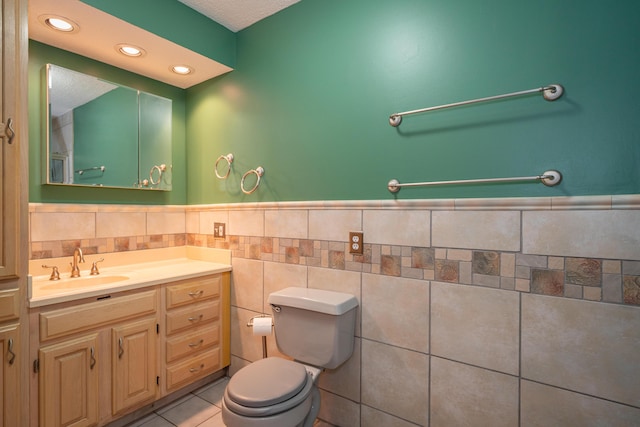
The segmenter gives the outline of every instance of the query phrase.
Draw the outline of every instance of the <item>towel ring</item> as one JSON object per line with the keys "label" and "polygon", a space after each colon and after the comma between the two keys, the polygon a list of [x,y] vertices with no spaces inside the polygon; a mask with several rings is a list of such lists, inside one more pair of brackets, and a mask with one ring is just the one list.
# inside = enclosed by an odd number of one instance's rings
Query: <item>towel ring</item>
{"label": "towel ring", "polygon": [[[229,176],[231,169],[231,165],[233,161],[234,157],[232,153],[230,153],[226,155],[222,155],[216,160],[214,169],[216,177],[220,179],[225,179]],[[227,170],[226,174],[222,175],[218,172],[218,166],[219,162],[224,159],[227,163]]]}
{"label": "towel ring", "polygon": [[[156,185],[160,183],[162,178],[163,173],[166,171],[166,167],[165,163],[160,165],[156,165],[151,168],[150,173],[149,180],[152,185]],[[153,175],[153,174],[156,169],[158,172],[158,180],[154,182]]]}
{"label": "towel ring", "polygon": [[[250,194],[254,192],[258,187],[260,183],[261,178],[264,174],[264,170],[265,169],[260,166],[255,169],[250,170],[246,172],[245,173],[242,177],[241,182],[241,187],[242,191],[246,194]],[[251,174],[255,174],[257,178],[256,182],[254,186],[254,187],[249,190],[245,190],[244,184],[245,178]]]}

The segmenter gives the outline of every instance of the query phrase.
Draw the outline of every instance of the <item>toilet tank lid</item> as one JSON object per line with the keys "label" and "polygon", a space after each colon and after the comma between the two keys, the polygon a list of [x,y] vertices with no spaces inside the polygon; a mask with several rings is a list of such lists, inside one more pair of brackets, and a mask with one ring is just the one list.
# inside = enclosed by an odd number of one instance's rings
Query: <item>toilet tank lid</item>
{"label": "toilet tank lid", "polygon": [[314,311],[334,315],[341,315],[358,306],[357,298],[350,294],[332,291],[310,288],[290,287],[270,294],[268,298],[269,304],[291,307]]}

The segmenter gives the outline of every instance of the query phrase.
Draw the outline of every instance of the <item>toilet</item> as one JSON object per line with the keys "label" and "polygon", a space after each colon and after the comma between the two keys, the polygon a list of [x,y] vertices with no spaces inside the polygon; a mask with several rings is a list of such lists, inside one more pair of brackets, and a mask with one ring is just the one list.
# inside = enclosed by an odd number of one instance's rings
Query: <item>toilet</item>
{"label": "toilet", "polygon": [[320,393],[316,386],[317,378],[324,368],[335,369],[350,358],[353,352],[356,315],[358,303],[354,295],[317,289],[292,287],[268,295],[268,301],[272,308],[274,328],[277,347],[283,354],[292,357],[293,361],[277,357],[268,357],[254,362],[238,371],[229,381],[222,400],[222,417],[226,427],[309,427],[313,425],[320,407]]}

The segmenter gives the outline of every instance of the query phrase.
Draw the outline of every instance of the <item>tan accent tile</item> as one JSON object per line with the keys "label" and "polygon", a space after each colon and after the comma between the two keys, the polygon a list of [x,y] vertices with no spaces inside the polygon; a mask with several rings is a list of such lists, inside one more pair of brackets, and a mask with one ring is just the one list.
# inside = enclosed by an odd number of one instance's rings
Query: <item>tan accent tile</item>
{"label": "tan accent tile", "polygon": [[518,401],[519,391],[518,379],[512,376],[438,358],[431,357],[431,418],[430,427],[475,426],[510,427],[518,425],[519,407]]}
{"label": "tan accent tile", "polygon": [[616,260],[617,261],[611,260],[603,260],[602,263],[602,272],[606,274],[620,274],[621,272],[621,262]]}
{"label": "tan accent tile", "polygon": [[544,426],[610,426],[629,427],[636,426],[640,416],[640,409],[622,405],[616,403],[529,381],[523,380],[521,384],[521,427]]}
{"label": "tan accent tile", "polygon": [[548,268],[554,270],[564,270],[565,268],[565,258],[561,257],[548,257]]}
{"label": "tan accent tile", "polygon": [[446,259],[447,257],[447,250],[442,248],[436,248],[435,251],[435,258],[438,259]]}
{"label": "tan accent tile", "polygon": [[522,254],[518,253],[516,256],[516,266],[524,266],[542,268],[547,268],[548,264],[548,257],[544,256]]}
{"label": "tan accent tile", "polygon": [[426,353],[429,351],[429,339],[428,335],[429,327],[429,284],[421,280],[387,277],[379,275],[363,274],[362,279],[362,337],[392,345]]}
{"label": "tan accent tile", "polygon": [[502,253],[500,257],[500,276],[509,277],[515,277],[515,254],[511,253]]}
{"label": "tan accent tile", "polygon": [[523,378],[634,406],[640,406],[640,366],[637,362],[638,344],[640,340],[640,310],[636,307],[562,298],[554,298],[530,294],[522,294],[522,359],[521,374]]}
{"label": "tan accent tile", "polygon": [[623,295],[622,276],[619,274],[603,274],[602,299],[603,301],[617,303],[623,303]]}
{"label": "tan accent tile", "polygon": [[472,261],[473,257],[473,251],[469,250],[464,250],[448,249],[447,252],[447,259],[461,261]]}
{"label": "tan accent tile", "polygon": [[345,268],[345,251],[339,251],[329,250],[328,257],[329,268],[344,270]]}
{"label": "tan accent tile", "polygon": [[458,282],[462,284],[473,284],[472,262],[459,262],[459,273]]}
{"label": "tan accent tile", "polygon": [[432,246],[473,249],[479,250],[520,251],[520,213],[513,211],[432,211]]}
{"label": "tan accent tile", "polygon": [[428,355],[363,339],[362,344],[362,373],[361,398],[363,404],[376,408],[389,414],[397,416],[420,425],[428,425],[428,407],[427,403],[429,396],[428,388],[429,368]]}
{"label": "tan accent tile", "polygon": [[526,279],[522,279],[516,278],[515,283],[515,290],[521,292],[530,292],[530,280]]}
{"label": "tan accent tile", "polygon": [[364,240],[369,243],[375,243],[408,246],[413,246],[430,247],[430,215],[429,211],[417,210],[363,210],[363,224]]}
{"label": "tan accent tile", "polygon": [[517,375],[519,364],[519,293],[507,291],[436,282],[432,282],[431,297],[431,354],[442,357],[502,372]]}
{"label": "tan accent tile", "polygon": [[583,288],[583,298],[587,300],[594,301],[601,301],[602,299],[602,288],[596,287],[588,287],[588,286]]}

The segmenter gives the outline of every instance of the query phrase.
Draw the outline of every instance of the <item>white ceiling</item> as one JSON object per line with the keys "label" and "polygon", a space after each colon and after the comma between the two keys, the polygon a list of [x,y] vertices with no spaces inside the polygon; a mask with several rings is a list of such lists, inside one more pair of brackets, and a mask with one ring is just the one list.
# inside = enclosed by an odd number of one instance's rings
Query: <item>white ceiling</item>
{"label": "white ceiling", "polygon": [[182,3],[230,29],[231,31],[236,32],[241,30],[300,1],[301,0],[178,0]]}
{"label": "white ceiling", "polygon": [[[115,66],[181,88],[187,88],[233,70],[227,66],[126,22],[77,0],[29,0],[29,37],[34,40]],[[178,0],[233,31],[238,31],[287,7],[301,0]],[[80,31],[70,34],[53,31],[41,22],[45,15],[54,15],[67,17],[79,25]],[[143,57],[135,58],[126,57],[117,52],[115,46],[125,42],[144,48],[147,52]],[[195,72],[185,76],[175,74],[169,70],[177,62],[191,66]]]}

